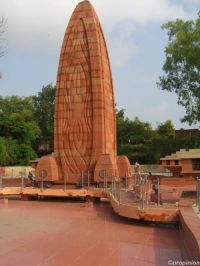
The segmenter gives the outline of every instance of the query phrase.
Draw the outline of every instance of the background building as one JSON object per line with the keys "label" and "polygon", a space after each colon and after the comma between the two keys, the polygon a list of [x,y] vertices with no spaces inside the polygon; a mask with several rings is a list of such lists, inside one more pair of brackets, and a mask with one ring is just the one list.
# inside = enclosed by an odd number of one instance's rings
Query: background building
{"label": "background building", "polygon": [[177,152],[160,159],[162,162],[162,166],[170,170],[173,174],[173,176],[200,176],[200,149],[192,149],[188,150],[182,149],[181,150]]}

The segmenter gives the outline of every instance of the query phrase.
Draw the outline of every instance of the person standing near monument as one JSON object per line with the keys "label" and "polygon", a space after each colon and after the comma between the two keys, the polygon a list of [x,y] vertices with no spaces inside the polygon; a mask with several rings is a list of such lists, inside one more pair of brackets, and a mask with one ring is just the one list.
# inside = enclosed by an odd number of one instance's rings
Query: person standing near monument
{"label": "person standing near monument", "polygon": [[137,161],[134,166],[134,170],[136,174],[140,174],[140,165]]}

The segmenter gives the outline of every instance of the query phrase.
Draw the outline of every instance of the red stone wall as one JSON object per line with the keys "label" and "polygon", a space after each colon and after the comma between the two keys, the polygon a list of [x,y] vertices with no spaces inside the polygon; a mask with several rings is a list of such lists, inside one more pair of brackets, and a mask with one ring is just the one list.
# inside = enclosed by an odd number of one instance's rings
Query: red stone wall
{"label": "red stone wall", "polygon": [[200,220],[196,212],[195,214],[194,210],[192,206],[196,203],[196,197],[191,196],[187,197],[184,197],[183,194],[179,202],[179,208],[180,212],[179,217],[179,221],[180,235],[182,243],[183,248],[182,249],[182,256],[184,260],[196,261],[200,261],[200,230],[199,232],[200,224]]}

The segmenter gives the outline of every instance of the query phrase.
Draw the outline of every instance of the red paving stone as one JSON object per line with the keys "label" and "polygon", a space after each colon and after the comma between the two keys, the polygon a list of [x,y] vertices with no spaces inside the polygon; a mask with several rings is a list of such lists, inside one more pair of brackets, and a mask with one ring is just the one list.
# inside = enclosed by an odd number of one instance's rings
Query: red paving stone
{"label": "red paving stone", "polygon": [[0,265],[7,266],[15,265],[26,266],[44,265],[47,266],[64,266],[69,265],[86,266],[103,265],[101,266],[134,265],[167,265],[168,260],[181,260],[181,246],[178,229],[170,228],[163,228],[141,225],[115,215],[108,204],[97,204],[74,202],[45,202],[31,201],[23,202],[10,200],[7,204],[1,204],[0,221]]}

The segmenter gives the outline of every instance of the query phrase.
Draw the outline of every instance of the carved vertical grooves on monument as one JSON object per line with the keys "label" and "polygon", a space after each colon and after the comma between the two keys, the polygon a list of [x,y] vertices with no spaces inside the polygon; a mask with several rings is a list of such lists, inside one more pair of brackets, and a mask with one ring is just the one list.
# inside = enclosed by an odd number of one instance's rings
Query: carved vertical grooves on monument
{"label": "carved vertical grooves on monument", "polygon": [[[104,129],[104,134],[105,142],[104,140],[105,145],[104,150],[105,148],[105,153],[112,153],[110,149],[109,150],[107,145],[109,144],[107,140],[108,139],[108,135],[106,135],[106,132],[110,131],[109,130],[107,122],[108,118],[106,118],[107,116],[106,106],[109,104],[105,105],[105,99],[106,101],[108,97],[107,96],[108,88],[105,86],[109,86],[109,91],[111,91],[112,95],[112,99],[110,99],[110,104],[108,105],[112,104],[113,109],[114,111],[115,110],[114,101],[113,82],[111,77],[112,77],[109,58],[106,44],[104,36],[100,23],[98,23],[98,34],[100,42],[100,51],[101,55],[105,55],[106,61],[107,59],[107,63],[106,65],[103,61],[102,63],[102,56],[101,59],[101,64],[103,76],[103,81],[104,79],[103,86],[103,96],[104,102],[103,100],[104,107],[103,105],[104,117],[104,126],[106,129],[105,131]],[[115,151],[116,147],[116,138],[114,124],[115,126],[115,114],[113,110],[113,117],[112,122],[110,120],[109,126],[114,128],[114,131],[113,129],[111,130],[114,135],[113,137],[114,142],[112,144],[112,151]],[[105,73],[108,72],[109,72],[109,79],[107,79],[105,77]],[[105,66],[109,67],[108,68],[106,72]],[[105,83],[105,80],[107,80],[108,84]],[[113,155],[116,156],[116,154]],[[102,39],[102,43],[101,41]]]}
{"label": "carved vertical grooves on monument", "polygon": [[[104,145],[103,150],[104,148],[104,153],[107,153],[106,140],[106,121],[105,104],[105,92],[104,79],[102,83],[103,99],[103,123],[104,131],[103,129],[104,135]],[[98,31],[97,29],[98,38],[100,45],[99,44],[100,50],[100,55],[103,55],[102,51],[101,38],[102,37],[99,28],[100,30],[100,23],[98,23],[97,26]],[[101,61],[100,61],[102,72],[103,80],[104,78],[104,70],[103,65],[102,58],[101,56]]]}
{"label": "carved vertical grooves on monument", "polygon": [[96,13],[89,1],[82,1],[76,8],[71,18],[64,37],[60,58],[57,81],[55,117],[55,135],[54,133],[55,144],[54,148],[61,179],[65,176],[65,172],[69,174],[69,179],[74,181],[78,179],[81,171],[88,171],[93,172],[97,161],[102,154],[107,153],[115,156],[116,148],[114,100],[113,88],[109,58],[104,36]]}
{"label": "carved vertical grooves on monument", "polygon": [[80,18],[84,30],[84,34],[86,38],[87,48],[87,52],[88,56],[85,57],[87,61],[88,59],[89,74],[88,85],[90,93],[91,94],[87,94],[87,97],[89,97],[85,103],[85,120],[86,120],[88,125],[88,129],[89,129],[91,134],[90,135],[91,140],[90,145],[91,143],[89,154],[89,162],[88,169],[86,170],[91,170],[90,167],[92,162],[91,159],[93,147],[93,137],[92,139],[93,133],[93,110],[92,105],[93,99],[92,86],[91,67],[90,52],[88,38],[85,24],[83,18]]}
{"label": "carved vertical grooves on monument", "polygon": [[[93,121],[92,110],[92,87],[90,73],[91,69],[88,42],[86,32],[84,28],[84,24],[81,19],[77,24],[81,24],[84,30],[81,37],[74,38],[74,42],[70,50],[64,52],[65,56],[69,58],[65,67],[65,70],[68,74],[68,78],[66,82],[64,93],[64,101],[63,106],[62,123],[60,120],[61,133],[61,140],[59,140],[59,148],[63,151],[63,155],[61,158],[62,166],[67,172],[68,168],[72,174],[78,174],[81,170],[85,171],[89,170],[92,148],[92,125]],[[73,34],[78,37],[78,34],[74,28],[73,30]],[[77,107],[81,111],[77,113]],[[78,53],[80,57],[76,57]]]}
{"label": "carved vertical grooves on monument", "polygon": [[104,43],[105,50],[107,61],[108,59],[108,63],[107,65],[109,69],[110,85],[112,86],[110,86],[112,94],[113,100],[112,98],[113,112],[113,121],[114,121],[113,125],[114,129],[113,128],[114,138],[114,144],[113,142],[114,148],[113,146],[114,150],[114,157],[116,157],[116,121],[115,106],[114,95],[113,86],[112,73],[111,68],[110,61],[108,53],[108,51],[105,39],[102,28],[99,22],[99,26],[100,30]]}
{"label": "carved vertical grooves on monument", "polygon": [[[68,160],[64,155],[64,146],[63,139],[64,141],[63,134],[63,128],[66,127],[68,121],[70,121],[70,109],[71,111],[70,105],[71,107],[70,99],[67,92],[67,86],[66,77],[64,82],[63,80],[64,85],[61,90],[59,86],[56,92],[57,99],[56,97],[56,105],[59,106],[61,105],[64,106],[63,101],[62,103],[61,99],[64,100],[66,108],[62,108],[62,112],[61,114],[61,110],[58,109],[56,115],[56,129],[55,142],[57,143],[57,147],[58,155],[57,160],[59,160],[61,166],[62,176],[64,177],[65,173],[69,170],[73,171],[73,167],[69,164]],[[64,55],[66,52],[66,44],[69,38],[69,35],[68,35],[67,39],[65,40],[67,33],[68,30],[66,30],[61,52],[60,59],[59,69],[58,70],[59,82],[61,82],[61,80],[60,75],[63,74],[63,65]],[[71,29],[69,33],[70,34],[72,30]]]}

